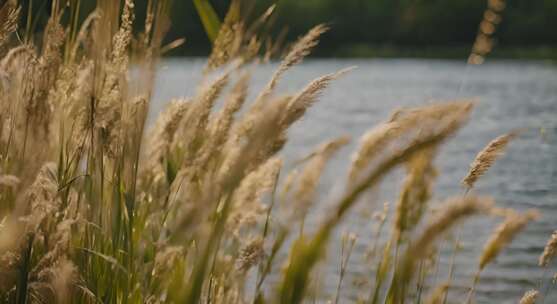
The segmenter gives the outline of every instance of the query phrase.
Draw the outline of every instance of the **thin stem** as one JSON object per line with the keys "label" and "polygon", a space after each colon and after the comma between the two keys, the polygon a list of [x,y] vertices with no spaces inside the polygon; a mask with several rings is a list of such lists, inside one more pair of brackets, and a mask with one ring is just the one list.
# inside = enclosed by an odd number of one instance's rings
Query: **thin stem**
{"label": "thin stem", "polygon": [[[444,293],[443,298],[443,304],[447,304],[448,295],[450,291],[450,287],[452,283],[453,278],[456,266],[456,256],[458,252],[459,248],[460,240],[462,236],[462,230],[459,226],[456,232],[456,238],[454,243],[453,246],[450,263],[448,276],[447,283],[447,291]],[[472,187],[467,187],[464,192],[463,194],[463,198],[465,198],[470,191]]]}
{"label": "thin stem", "polygon": [[[276,192],[280,175],[280,168],[275,177],[275,180],[273,185],[273,189],[271,195],[271,202],[269,207],[267,211],[265,225],[264,223],[264,228],[262,234],[262,239],[263,244],[268,234],[270,225],[271,214],[276,201]],[[256,285],[254,293],[254,301],[256,300],[260,292],[260,286],[261,288],[260,280],[262,283],[262,270],[264,270],[264,266],[262,260],[259,265],[257,274],[256,279],[257,284]]]}
{"label": "thin stem", "polygon": [[474,295],[475,289],[477,285],[478,281],[479,282],[481,270],[479,268],[474,276],[474,277],[472,286],[469,292],[466,300],[465,303],[470,304]]}
{"label": "thin stem", "polygon": [[[546,285],[542,293],[543,297],[542,298],[542,304],[546,303],[545,302],[545,299],[548,297],[551,285],[552,285],[552,282],[550,280],[549,284]],[[545,267],[541,278],[538,284],[539,284],[538,288],[541,290],[547,271],[547,267]]]}
{"label": "thin stem", "polygon": [[420,262],[419,269],[419,278],[417,284],[417,299],[416,303],[419,304],[421,303],[421,297],[423,292],[425,277],[426,277],[426,273],[424,265],[424,261],[423,260]]}
{"label": "thin stem", "polygon": [[[341,251],[341,256],[340,273],[339,280],[337,286],[335,300],[334,304],[338,304],[340,296],[340,292],[342,284],[346,271],[347,267],[351,254],[353,248],[355,243],[355,240],[347,240],[345,238],[342,242]],[[351,243],[350,244],[348,248],[346,248],[346,243],[347,241]]]}

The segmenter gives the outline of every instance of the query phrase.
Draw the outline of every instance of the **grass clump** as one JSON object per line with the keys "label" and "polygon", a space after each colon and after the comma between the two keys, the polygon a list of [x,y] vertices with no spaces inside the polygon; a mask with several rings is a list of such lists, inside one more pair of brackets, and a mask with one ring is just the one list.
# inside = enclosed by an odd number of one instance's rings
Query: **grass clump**
{"label": "grass clump", "polygon": [[[429,203],[436,176],[434,160],[444,143],[466,124],[475,103],[465,99],[400,110],[363,137],[353,159],[344,191],[312,235],[304,231],[304,219],[314,208],[319,179],[327,163],[350,139],[344,136],[324,143],[299,163],[300,169],[278,190],[282,164],[279,153],[287,143],[287,130],[307,112],[331,83],[350,69],[334,72],[311,81],[298,94],[280,94],[275,88],[282,77],[309,54],[328,27],[318,25],[291,46],[274,74],[252,102],[247,103],[251,64],[265,51],[268,58],[277,46],[264,47],[261,33],[273,8],[250,25],[239,17],[240,4],[235,0],[215,39],[201,85],[193,97],[172,100],[150,129],[146,123],[157,63],[162,53],[182,42],[163,45],[163,36],[170,26],[168,1],[148,1],[148,12],[141,31],[134,35],[134,1],[98,0],[96,10],[78,27],[79,4],[53,1],[50,17],[41,43],[28,32],[22,41],[14,42],[19,6],[10,0],[1,8],[0,45],[4,47],[0,64],[0,301],[10,303],[300,303],[310,299],[316,283],[315,273],[338,226],[366,192],[377,187],[383,178],[397,167],[405,167],[407,177],[400,195],[388,243],[381,245],[379,239],[388,211],[376,217],[379,226],[373,251],[382,255],[373,259],[375,272],[370,272],[369,297],[361,300],[369,303],[419,301],[422,293],[409,292],[415,284],[431,291],[430,303],[441,303],[451,286],[441,281],[438,288],[426,286],[425,262],[438,254],[437,245],[456,223],[476,215],[505,216],[506,220],[489,241],[478,269],[482,270],[535,215],[497,210],[491,198],[474,195],[454,196],[435,216]],[[465,183],[469,188],[489,168],[511,137],[507,136],[487,146],[488,157],[478,157]],[[341,302],[341,286],[356,239],[354,235],[343,240],[340,273],[334,302]],[[553,255],[553,241],[540,263],[545,266]],[[283,218],[275,209],[291,208]],[[217,112],[214,107],[221,98],[224,104]]]}

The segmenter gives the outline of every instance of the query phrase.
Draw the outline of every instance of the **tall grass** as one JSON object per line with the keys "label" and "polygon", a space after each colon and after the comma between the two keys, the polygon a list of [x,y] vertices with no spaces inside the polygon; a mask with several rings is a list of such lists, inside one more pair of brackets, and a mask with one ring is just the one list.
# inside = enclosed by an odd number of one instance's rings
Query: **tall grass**
{"label": "tall grass", "polygon": [[[300,162],[284,184],[278,184],[283,171],[279,153],[288,142],[287,131],[348,68],[317,78],[295,95],[277,92],[277,83],[309,54],[328,27],[318,25],[290,46],[274,74],[253,101],[247,102],[251,70],[264,52],[267,58],[278,50],[264,32],[272,8],[249,25],[239,15],[240,2],[233,1],[231,10],[214,38],[214,48],[195,96],[173,100],[150,127],[146,123],[157,63],[163,52],[180,44],[181,40],[163,46],[163,38],[170,25],[168,1],[150,0],[145,21],[136,21],[133,1],[98,0],[96,10],[79,24],[79,1],[54,2],[42,40],[30,33],[15,35],[20,7],[10,0],[0,9],[0,44],[2,48],[0,93],[0,302],[15,303],[297,303],[324,299],[314,292],[319,288],[316,272],[338,227],[364,194],[377,187],[394,168],[403,167],[407,176],[396,205],[392,229],[383,229],[387,211],[374,218],[380,226],[374,236],[373,267],[362,303],[389,303],[420,302],[441,303],[451,286],[423,270],[430,261],[437,261],[439,241],[458,223],[476,216],[505,217],[504,221],[487,243],[469,294],[469,301],[473,301],[473,288],[480,280],[480,273],[536,214],[495,208],[492,198],[471,194],[447,199],[442,210],[434,212],[429,202],[436,177],[435,158],[447,141],[466,124],[475,103],[467,99],[401,109],[363,136],[350,166],[343,193],[312,234],[304,230],[304,219],[315,207],[320,176],[329,161],[350,140],[344,136],[322,144]],[[488,170],[502,150],[490,145],[477,159],[465,182],[469,188]],[[335,303],[343,302],[341,293],[350,255],[357,241],[354,235],[343,240]],[[539,262],[546,267],[554,255],[556,242],[552,236]],[[533,303],[539,291],[528,291],[521,303]],[[390,234],[386,244],[381,244],[380,234]],[[484,56],[486,52],[475,50],[473,54]],[[505,146],[512,137],[503,137]],[[465,301],[464,296],[449,301]],[[417,283],[420,293],[412,292]],[[215,109],[220,99],[224,106]]]}

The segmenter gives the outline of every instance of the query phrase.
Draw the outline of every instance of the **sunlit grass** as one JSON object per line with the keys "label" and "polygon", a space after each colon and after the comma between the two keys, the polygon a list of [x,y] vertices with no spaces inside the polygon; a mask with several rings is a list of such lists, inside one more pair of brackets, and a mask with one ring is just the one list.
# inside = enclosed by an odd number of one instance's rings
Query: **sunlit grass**
{"label": "sunlit grass", "polygon": [[[319,179],[328,162],[350,141],[346,136],[326,141],[298,163],[292,172],[284,172],[279,153],[288,142],[287,132],[337,79],[350,71],[351,67],[319,77],[295,94],[280,93],[276,88],[281,79],[310,53],[327,27],[319,24],[288,48],[278,68],[261,91],[249,103],[250,72],[261,58],[269,58],[277,53],[277,46],[261,33],[273,9],[249,24],[240,19],[239,2],[232,1],[232,10],[214,35],[214,48],[195,96],[174,99],[150,127],[145,124],[153,89],[154,71],[161,53],[180,43],[163,44],[163,38],[170,25],[168,1],[149,1],[145,22],[135,20],[133,1],[98,0],[97,9],[80,25],[62,18],[79,10],[73,1],[69,7],[55,1],[42,43],[24,44],[13,38],[20,10],[10,1],[1,8],[0,43],[5,47],[0,66],[0,301],[12,303],[293,303],[312,301],[344,302],[341,292],[349,282],[343,281],[357,237],[343,237],[339,280],[332,298],[319,294],[318,268],[330,261],[324,256],[336,230],[348,215],[365,193],[377,189],[383,178],[401,166],[406,176],[390,221],[386,210],[373,218],[380,227],[372,237],[369,280],[360,286],[365,296],[357,301],[364,303],[395,303],[427,301],[435,303],[466,301],[466,295],[448,294],[452,286],[426,269],[436,268],[439,246],[457,223],[479,215],[504,220],[487,244],[475,278],[470,278],[468,301],[473,301],[475,284],[481,283],[480,273],[537,214],[534,210],[524,213],[495,207],[493,200],[473,193],[474,184],[492,166],[518,132],[498,138],[479,153],[465,181],[466,194],[455,194],[437,211],[429,204],[437,174],[434,161],[445,143],[467,123],[475,102],[468,100],[456,100],[398,110],[362,137],[349,167],[349,177],[336,180],[344,185],[344,191],[311,234],[303,227],[308,214],[315,212]],[[543,254],[541,266],[548,266],[555,253],[556,242],[552,238]],[[475,45],[471,64],[488,53]],[[142,31],[134,35],[134,23],[143,25]],[[524,298],[529,301],[539,293],[531,291]],[[210,24],[211,12],[201,15]],[[128,73],[131,66],[139,71],[132,76]]]}

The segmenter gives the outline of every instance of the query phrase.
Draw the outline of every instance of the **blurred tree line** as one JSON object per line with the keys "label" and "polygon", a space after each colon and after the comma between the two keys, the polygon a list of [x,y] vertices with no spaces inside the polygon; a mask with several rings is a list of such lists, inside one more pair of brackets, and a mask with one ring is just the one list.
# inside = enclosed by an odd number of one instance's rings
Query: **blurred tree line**
{"label": "blurred tree line", "polygon": [[[277,0],[242,0],[250,3],[249,19],[256,17],[273,3],[277,4],[271,32],[277,35],[282,29],[287,28],[288,40],[293,40],[315,25],[321,23],[328,23],[332,29],[323,38],[317,54],[326,55],[350,54],[354,49],[372,47],[399,49],[412,48],[469,48],[474,39],[486,5],[486,0]],[[503,21],[495,36],[500,47],[507,48],[557,47],[557,0],[507,0],[507,7],[503,14]],[[172,55],[204,55],[208,53],[210,45],[192,0],[173,0],[172,19],[172,28],[167,40],[186,37],[186,44],[174,51]],[[231,0],[209,0],[222,19]],[[136,0],[137,18],[143,18],[147,0]],[[48,5],[49,0],[33,0],[34,11]],[[81,0],[84,11],[91,9],[95,2],[91,0]],[[31,0],[25,0],[24,13]]]}

